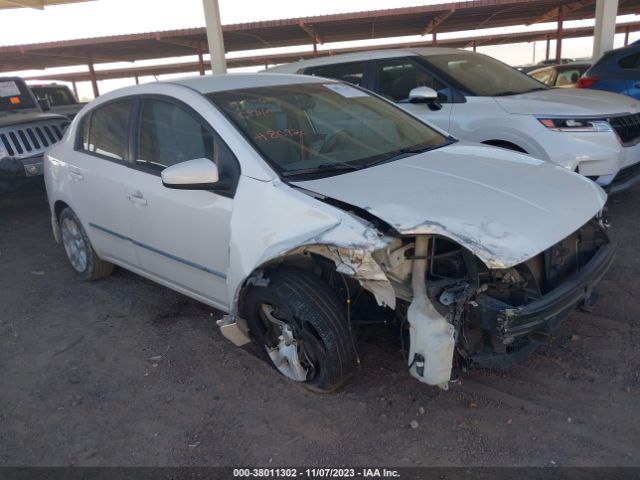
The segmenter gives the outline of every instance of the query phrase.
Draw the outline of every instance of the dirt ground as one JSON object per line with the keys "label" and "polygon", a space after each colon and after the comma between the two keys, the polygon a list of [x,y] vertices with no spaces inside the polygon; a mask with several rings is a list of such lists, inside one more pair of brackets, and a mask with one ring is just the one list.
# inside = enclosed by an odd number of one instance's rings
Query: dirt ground
{"label": "dirt ground", "polygon": [[[37,194],[0,201],[0,466],[32,465],[139,466],[371,465],[584,466],[640,465],[640,329],[638,300],[640,296],[640,257],[638,231],[640,220],[640,191],[639,187],[610,200],[611,235],[620,245],[615,264],[600,285],[600,299],[592,314],[574,312],[551,342],[531,358],[507,373],[476,372],[465,376],[458,386],[446,392],[418,383],[407,375],[398,343],[376,328],[366,332],[358,345],[363,364],[357,376],[340,392],[328,395],[312,394],[287,381],[247,349],[238,349],[222,337],[214,323],[221,313],[118,268],[107,280],[84,284],[76,279],[61,248],[53,242],[45,196]],[[416,419],[419,428],[409,426]]]}

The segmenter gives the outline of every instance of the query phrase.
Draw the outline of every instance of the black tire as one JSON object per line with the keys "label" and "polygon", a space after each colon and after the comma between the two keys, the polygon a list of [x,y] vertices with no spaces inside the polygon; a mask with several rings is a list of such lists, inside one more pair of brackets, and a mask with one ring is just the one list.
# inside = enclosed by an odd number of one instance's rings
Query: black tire
{"label": "black tire", "polygon": [[96,254],[86,233],[80,221],[73,211],[68,206],[61,211],[59,218],[59,224],[62,236],[64,235],[63,230],[65,222],[72,222],[76,227],[80,237],[77,240],[82,243],[85,250],[86,261],[78,263],[72,260],[72,256],[63,239],[62,244],[71,266],[81,279],[87,281],[97,280],[109,276],[112,272],[115,266],[108,262],[101,260]]}
{"label": "black tire", "polygon": [[276,367],[266,353],[268,348],[273,348],[277,344],[279,332],[273,323],[269,323],[260,312],[263,305],[267,305],[277,311],[278,319],[290,326],[294,337],[299,344],[298,349],[301,362],[307,369],[307,377],[301,384],[313,391],[324,393],[336,390],[353,374],[358,364],[358,358],[347,315],[346,303],[341,301],[336,293],[318,276],[298,268],[285,267],[267,274],[268,281],[266,285],[250,286],[244,297],[242,315],[247,321],[253,338],[275,369]]}

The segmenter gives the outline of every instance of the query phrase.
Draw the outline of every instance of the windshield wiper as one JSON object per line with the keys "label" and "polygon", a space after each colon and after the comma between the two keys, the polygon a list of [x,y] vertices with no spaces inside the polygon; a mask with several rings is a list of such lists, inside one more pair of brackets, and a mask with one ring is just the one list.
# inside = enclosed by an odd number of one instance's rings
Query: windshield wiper
{"label": "windshield wiper", "polygon": [[391,153],[383,158],[368,164],[364,165],[364,168],[370,167],[382,164],[412,155],[426,152],[436,148],[448,145],[457,140],[452,137],[448,137],[448,141],[443,143],[439,145],[434,145],[410,147],[404,148]]}
{"label": "windshield wiper", "polygon": [[302,175],[311,174],[322,172],[323,173],[329,173],[337,171],[354,171],[359,169],[359,167],[345,163],[324,163],[314,167],[303,169],[282,172],[282,176],[286,177]]}
{"label": "windshield wiper", "polygon": [[520,95],[542,90],[546,90],[549,88],[541,87],[536,87],[529,90],[517,92],[513,91],[507,91],[498,93],[493,95],[494,96],[503,96]]}
{"label": "windshield wiper", "polygon": [[504,91],[506,92],[502,92],[492,95],[495,96],[505,96],[518,95],[522,93],[523,92],[508,91]]}

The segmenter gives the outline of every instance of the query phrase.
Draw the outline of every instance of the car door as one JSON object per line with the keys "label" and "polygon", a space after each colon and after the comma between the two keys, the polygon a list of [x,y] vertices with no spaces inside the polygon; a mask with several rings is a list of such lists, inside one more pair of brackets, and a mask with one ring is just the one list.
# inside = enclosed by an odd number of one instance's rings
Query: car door
{"label": "car door", "polygon": [[94,249],[101,258],[126,266],[136,266],[138,262],[134,246],[130,241],[129,202],[127,198],[128,160],[128,142],[132,108],[132,100],[118,100],[99,106],[85,114],[80,121],[79,134],[73,154],[69,158],[65,169],[67,177],[70,206],[78,216],[89,236]]}
{"label": "car door", "polygon": [[[452,91],[447,85],[438,79],[423,66],[408,57],[374,60],[373,75],[373,83],[376,93],[396,103],[402,108],[427,121],[432,123],[446,131],[449,131],[452,100]],[[409,94],[411,90],[421,86],[429,87],[437,92],[441,108],[434,110],[424,103],[409,103]]]}
{"label": "car door", "polygon": [[[132,187],[129,193],[132,223],[132,235],[135,242],[141,269],[149,276],[159,282],[219,307],[227,307],[226,275],[229,259],[230,224],[233,196],[239,173],[238,163],[231,151],[211,127],[193,110],[186,105],[166,97],[141,97],[138,106],[136,136],[134,144],[134,159],[130,183]],[[218,191],[204,190],[178,190],[164,187],[160,175],[164,168],[181,162],[205,158],[217,164],[221,180],[226,186]]]}

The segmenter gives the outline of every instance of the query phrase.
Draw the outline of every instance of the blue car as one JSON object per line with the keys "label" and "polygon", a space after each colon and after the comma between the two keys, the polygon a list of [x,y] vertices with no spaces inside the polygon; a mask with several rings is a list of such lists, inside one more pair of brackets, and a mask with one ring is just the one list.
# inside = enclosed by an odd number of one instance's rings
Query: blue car
{"label": "blue car", "polygon": [[577,88],[590,88],[614,92],[627,95],[640,100],[640,44],[636,43],[623,48],[612,50],[607,52],[589,69],[588,69],[578,81]]}

